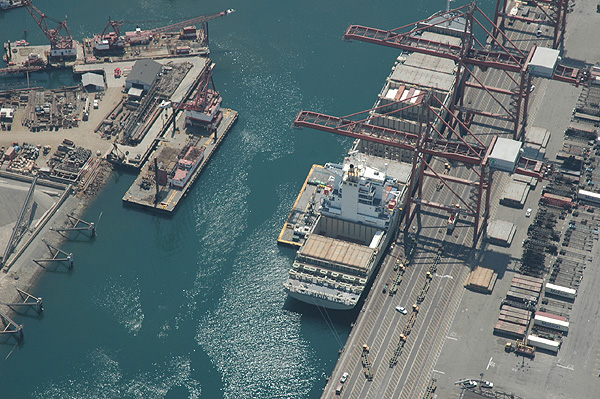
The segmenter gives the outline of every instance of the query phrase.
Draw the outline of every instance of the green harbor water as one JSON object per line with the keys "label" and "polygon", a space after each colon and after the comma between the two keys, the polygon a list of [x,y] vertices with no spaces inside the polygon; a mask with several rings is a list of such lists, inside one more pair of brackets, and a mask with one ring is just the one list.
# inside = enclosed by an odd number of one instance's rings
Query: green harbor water
{"label": "green harbor water", "polygon": [[[135,177],[116,172],[85,216],[93,221],[103,212],[97,238],[66,243],[65,250],[75,255],[75,268],[70,272],[46,273],[33,293],[44,298],[45,310],[42,317],[17,317],[24,326],[25,342],[6,359],[11,346],[0,347],[0,397],[13,398],[319,398],[357,312],[327,312],[287,299],[282,286],[295,255],[294,250],[278,247],[275,241],[312,163],[340,162],[352,140],[315,131],[292,129],[292,121],[299,110],[306,109],[342,116],[372,107],[399,52],[395,49],[342,40],[343,31],[352,23],[389,29],[422,19],[447,6],[445,0],[302,1],[239,1],[145,0],[92,2],[35,0],[36,7],[59,20],[67,13],[70,31],[77,40],[102,31],[109,17],[135,22],[146,29],[232,8],[238,12],[210,23],[211,56],[216,63],[214,80],[226,106],[239,111],[239,120],[172,219],[123,208],[121,199]],[[46,44],[46,39],[25,8],[0,13],[0,41],[26,39],[32,44]],[[72,83],[69,74],[40,75],[31,78],[41,86],[56,87]],[[15,86],[18,82],[8,79],[2,83]],[[492,10],[493,3],[489,0],[482,5]]]}

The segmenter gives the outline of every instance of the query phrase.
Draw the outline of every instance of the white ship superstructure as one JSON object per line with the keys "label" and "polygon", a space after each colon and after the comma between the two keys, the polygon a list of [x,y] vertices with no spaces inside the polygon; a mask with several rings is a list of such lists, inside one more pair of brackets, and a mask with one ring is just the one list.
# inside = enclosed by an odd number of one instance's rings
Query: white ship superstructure
{"label": "white ship superstructure", "polygon": [[[356,305],[373,272],[376,268],[397,226],[401,200],[405,193],[410,172],[409,165],[393,162],[393,168],[382,158],[357,154],[360,156],[347,158],[343,164],[326,164],[325,168],[330,172],[329,180],[322,190],[319,208],[320,214],[305,242],[299,250],[285,286],[289,295],[304,302],[334,309],[351,309]],[[392,168],[396,176],[391,176],[386,172],[385,168]]]}

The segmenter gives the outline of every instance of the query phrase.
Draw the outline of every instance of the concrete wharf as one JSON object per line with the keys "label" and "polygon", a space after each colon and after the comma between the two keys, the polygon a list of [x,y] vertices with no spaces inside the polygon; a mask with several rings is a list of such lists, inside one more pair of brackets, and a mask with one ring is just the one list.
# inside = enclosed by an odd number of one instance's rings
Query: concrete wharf
{"label": "concrete wharf", "polygon": [[[370,398],[420,398],[431,394],[431,387],[435,386],[438,397],[461,397],[461,389],[453,383],[469,373],[476,378],[486,373],[486,379],[494,380],[495,387],[505,392],[516,392],[525,397],[594,397],[598,372],[575,376],[572,363],[549,357],[536,359],[535,364],[517,359],[504,353],[492,331],[500,300],[497,295],[487,296],[466,291],[464,287],[468,274],[476,264],[496,262],[504,275],[511,272],[510,268],[520,256],[520,246],[504,253],[481,246],[475,249],[470,248],[473,232],[465,221],[459,222],[452,235],[446,235],[446,214],[424,213],[407,236],[400,235],[398,243],[385,258],[375,281],[321,397]],[[545,97],[546,90],[556,96],[571,93],[569,99],[576,99],[579,89],[554,81],[543,81],[535,78],[536,89],[529,110],[529,125],[555,124],[550,146],[555,148],[562,139],[561,125],[566,128],[574,101],[557,102],[557,97]],[[506,31],[511,40],[527,50],[535,43],[540,46],[551,46],[552,39],[545,30],[538,37],[538,25],[517,21]],[[510,138],[512,131],[508,122],[475,115],[472,125],[482,140],[488,144],[494,134]],[[527,219],[511,210],[505,211],[498,204],[500,189],[510,178],[506,175],[497,175],[494,184],[491,214],[510,215],[521,230],[527,230]],[[583,367],[594,360],[600,352],[600,344],[583,337],[598,326],[594,323],[572,341],[575,351],[589,345],[581,362]],[[591,9],[593,5],[578,3],[569,17],[578,19],[567,30],[567,36],[582,26],[588,26],[595,13]],[[591,46],[591,34],[579,34],[575,40],[567,40],[565,47],[569,53],[591,61],[581,51]],[[487,111],[498,112],[500,107],[483,94],[467,90],[465,101]],[[448,203],[451,197],[448,189],[436,190],[435,185],[429,184],[423,188],[423,196],[437,203]],[[383,293],[383,287],[396,279],[398,272],[392,269],[401,260],[406,267],[397,294]],[[505,75],[493,69],[482,74],[486,85],[500,87],[508,83]],[[426,285],[427,290],[415,319],[411,313],[406,316],[394,310],[399,305],[410,308],[422,294]],[[452,167],[451,174],[459,178],[469,178],[473,173],[464,166]],[[403,250],[414,241],[417,248],[411,258],[405,260]],[[470,194],[465,186],[452,185],[453,190],[466,197]],[[364,344],[369,348],[369,372],[364,369]],[[340,393],[338,387],[343,373],[349,374]],[[527,203],[535,204],[540,195],[538,191]],[[598,273],[594,272],[590,284],[598,280]],[[501,397],[489,390],[489,397]],[[432,273],[431,283],[427,284],[428,273]],[[573,358],[575,353],[567,353],[566,357]],[[468,392],[480,398],[479,392]],[[500,275],[497,287],[503,283]],[[547,112],[543,108],[551,108],[553,112]],[[521,231],[515,241],[524,235]]]}

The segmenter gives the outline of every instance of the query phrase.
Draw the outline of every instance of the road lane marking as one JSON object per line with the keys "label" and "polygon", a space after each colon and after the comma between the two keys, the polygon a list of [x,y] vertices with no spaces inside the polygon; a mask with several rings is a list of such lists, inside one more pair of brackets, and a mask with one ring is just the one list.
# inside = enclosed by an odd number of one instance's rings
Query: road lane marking
{"label": "road lane marking", "polygon": [[495,365],[492,361],[493,357],[490,357],[490,359],[486,368],[487,371],[491,365],[493,368]]}
{"label": "road lane marking", "polygon": [[559,367],[573,371],[574,369],[574,365],[571,365],[565,366],[557,363],[558,368]]}
{"label": "road lane marking", "polygon": [[444,376],[445,372],[439,371],[434,369],[433,372],[436,373],[443,374]]}
{"label": "road lane marking", "polygon": [[446,339],[449,339],[457,341],[458,339],[454,337],[448,336],[446,336]]}

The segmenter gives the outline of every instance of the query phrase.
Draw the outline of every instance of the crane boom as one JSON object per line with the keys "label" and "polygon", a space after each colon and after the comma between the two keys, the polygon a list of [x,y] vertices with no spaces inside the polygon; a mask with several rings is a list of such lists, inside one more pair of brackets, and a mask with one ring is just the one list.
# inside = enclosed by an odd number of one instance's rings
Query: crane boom
{"label": "crane boom", "polygon": [[174,24],[159,28],[154,29],[150,32],[154,33],[152,34],[178,30],[183,27],[200,23],[204,24],[205,23],[211,20],[229,15],[236,11],[233,9],[227,9],[229,10],[222,11],[218,13],[206,16],[201,16],[184,21]]}
{"label": "crane boom", "polygon": [[[51,46],[51,56],[72,56],[76,55],[76,50],[74,46],[73,40],[67,26],[67,19],[65,15],[65,21],[59,21],[48,16],[32,4],[31,0],[24,0],[23,4],[34,19],[45,35],[49,39]],[[47,19],[57,23],[58,23],[58,27],[55,29],[48,28]],[[59,36],[60,33],[63,28],[66,32],[66,36]]]}

